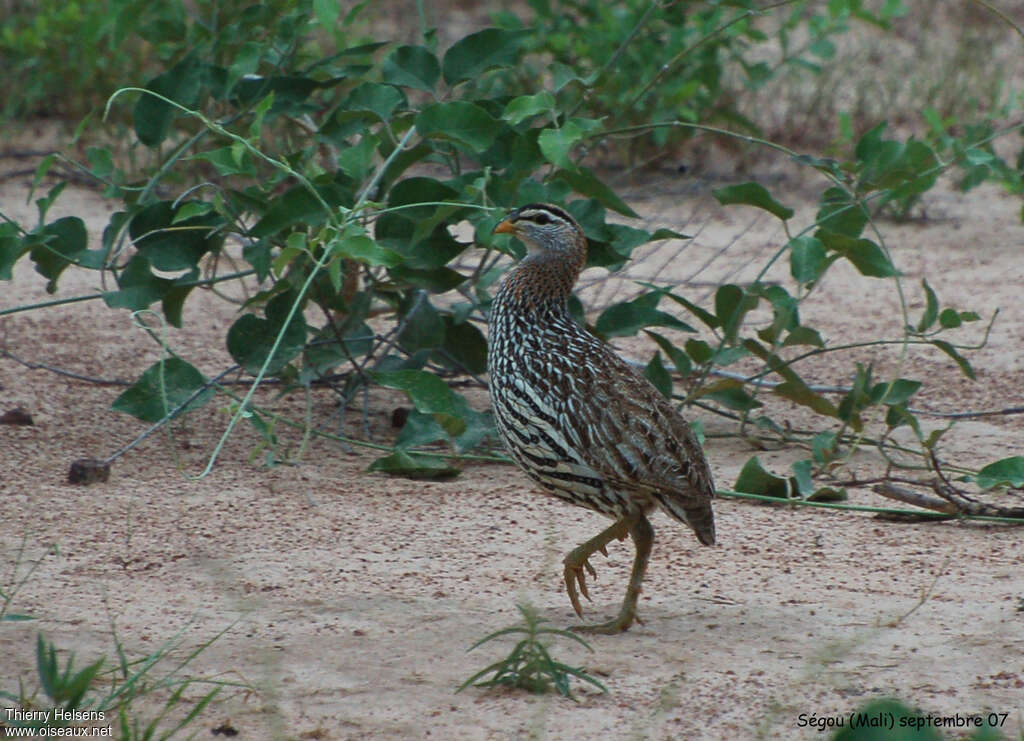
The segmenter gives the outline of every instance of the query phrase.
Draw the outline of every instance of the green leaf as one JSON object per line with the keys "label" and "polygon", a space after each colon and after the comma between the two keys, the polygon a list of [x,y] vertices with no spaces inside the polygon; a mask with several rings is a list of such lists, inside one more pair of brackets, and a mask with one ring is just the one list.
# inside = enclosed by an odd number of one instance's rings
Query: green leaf
{"label": "green leaf", "polygon": [[480,106],[464,101],[455,101],[429,105],[416,116],[415,125],[419,134],[426,138],[437,138],[449,140],[469,147],[472,151],[481,152],[485,150],[492,144],[500,129],[499,122]]}
{"label": "green leaf", "polygon": [[[39,219],[39,227],[44,225],[47,213],[54,203],[64,191],[67,185],[67,181],[63,181],[53,186],[45,196],[35,201],[37,208]],[[34,183],[32,193],[35,189],[36,185]]]}
{"label": "green leaf", "polygon": [[13,280],[13,266],[31,247],[21,237],[17,225],[10,222],[0,223],[0,280]]}
{"label": "green leaf", "polygon": [[368,470],[378,472],[415,479],[426,479],[449,478],[456,476],[462,471],[458,468],[453,466],[444,458],[438,456],[414,453],[399,449],[389,455],[377,459],[370,464]]}
{"label": "green leaf", "polygon": [[426,414],[439,414],[455,417],[459,415],[455,394],[442,379],[430,372],[419,370],[399,370],[395,371],[379,371],[371,373],[379,385],[404,391],[419,411]]}
{"label": "green leaf", "polygon": [[340,3],[335,0],[312,0],[313,11],[316,18],[322,29],[329,34],[333,34],[336,27],[341,8]]}
{"label": "green leaf", "polygon": [[204,215],[215,211],[213,204],[201,201],[189,201],[184,203],[178,208],[173,217],[172,224],[176,224],[180,222],[186,222],[195,217]]}
{"label": "green leaf", "polygon": [[713,196],[723,205],[737,204],[750,205],[768,211],[785,222],[795,214],[792,209],[776,201],[765,187],[755,182],[748,182],[724,187],[712,191]]}
{"label": "green leaf", "polygon": [[690,332],[696,332],[693,328],[668,313],[655,309],[662,295],[658,292],[644,293],[635,299],[611,306],[600,315],[595,325],[597,333],[606,337],[629,336],[635,335],[640,330],[650,326],[663,326]]}
{"label": "green leaf", "polygon": [[415,269],[403,264],[389,269],[389,275],[397,282],[406,283],[411,286],[424,289],[434,293],[443,293],[453,289],[465,281],[467,277],[460,273],[447,267],[428,269]]}
{"label": "green leaf", "polygon": [[609,234],[609,243],[613,251],[623,259],[628,260],[632,255],[633,250],[637,247],[650,241],[650,234],[644,230],[621,224],[609,223],[605,225],[605,229]]}
{"label": "green leaf", "polygon": [[265,312],[267,318],[263,319],[251,314],[242,315],[230,328],[227,335],[227,347],[234,360],[252,375],[256,375],[265,363],[280,335],[281,341],[266,370],[267,375],[276,375],[286,367],[289,362],[301,352],[306,342],[307,327],[301,310],[296,311],[286,328],[284,322],[296,298],[292,291],[274,297],[267,305]]}
{"label": "green leaf", "polygon": [[530,117],[541,114],[552,114],[555,109],[555,98],[548,90],[544,90],[533,95],[525,95],[514,98],[507,104],[502,114],[501,118],[511,125],[515,126]]}
{"label": "green leaf", "polygon": [[745,412],[762,407],[762,403],[754,398],[743,389],[743,382],[736,379],[723,379],[703,387],[699,393],[700,397],[712,400],[728,409],[741,412]]}
{"label": "green leaf", "polygon": [[[131,310],[140,310],[163,298],[173,285],[173,281],[153,274],[150,261],[143,254],[136,254],[117,275],[118,291],[108,291],[103,294],[104,301],[110,308],[123,308]],[[193,278],[199,277],[197,272]]]}
{"label": "green leaf", "polygon": [[191,202],[174,203],[170,201],[161,201],[149,205],[134,215],[129,224],[128,231],[138,251],[150,261],[154,269],[172,272],[195,269],[203,256],[219,247],[224,240],[218,229],[224,225],[223,217],[214,212],[202,214],[188,219],[176,221],[177,211]]}
{"label": "green leaf", "polygon": [[243,150],[240,158],[237,148],[233,146],[224,147],[195,154],[190,159],[210,162],[221,176],[225,176],[249,173],[254,171],[253,163],[248,153]]}
{"label": "green leaf", "polygon": [[840,253],[852,263],[862,275],[873,277],[891,277],[899,274],[886,254],[877,244],[867,239],[855,239],[842,234],[823,230],[818,230],[817,236],[827,248]]}
{"label": "green leaf", "polygon": [[[711,313],[682,297],[670,292],[666,292],[665,295],[671,300],[682,306],[699,319],[703,323],[711,329],[717,329],[720,325],[718,319]],[[657,289],[657,285],[640,283],[653,289]]]}
{"label": "green leaf", "polygon": [[837,435],[833,432],[822,432],[815,435],[811,440],[813,460],[817,463],[822,465],[831,461],[837,450]]}
{"label": "green leaf", "polygon": [[89,161],[92,175],[98,178],[105,179],[109,178],[114,169],[114,165],[113,156],[108,148],[92,146],[87,149],[87,158]]}
{"label": "green leaf", "polygon": [[685,342],[684,347],[686,352],[692,360],[700,366],[712,360],[714,352],[708,343],[704,340],[690,339]]}
{"label": "green leaf", "polygon": [[774,393],[798,404],[805,406],[822,415],[833,417],[838,416],[838,411],[832,403],[822,396],[812,390],[786,361],[759,343],[753,340],[744,340],[743,347],[761,359],[769,369],[782,377],[785,381],[773,389]]}
{"label": "green leaf", "polygon": [[[152,79],[146,84],[146,88],[188,108],[196,107],[199,97],[203,67],[194,51],[188,55],[168,71]],[[167,135],[176,112],[171,105],[147,93],[142,93],[134,108],[134,124],[137,136],[142,143],[150,147],[155,147],[161,144]]]}
{"label": "green leaf", "polygon": [[650,234],[649,241],[658,241],[670,239],[678,239],[685,240],[692,239],[693,236],[664,227],[656,229],[653,233]]}
{"label": "green leaf", "polygon": [[36,265],[36,271],[49,279],[46,289],[49,293],[55,292],[58,278],[68,266],[80,260],[87,252],[87,232],[84,222],[79,217],[63,217],[45,226],[41,231],[26,238],[25,242],[33,244],[30,253],[31,259]]}
{"label": "green leaf", "polygon": [[328,244],[328,250],[334,255],[354,260],[367,265],[393,267],[402,263],[405,259],[401,254],[381,246],[368,236],[358,235],[339,238],[334,240]]}
{"label": "green leaf", "polygon": [[895,429],[905,425],[910,426],[919,439],[923,436],[918,419],[902,405],[892,405],[887,409],[885,423],[891,429]]}
{"label": "green leaf", "polygon": [[793,157],[794,161],[814,168],[825,174],[833,176],[839,179],[843,178],[844,174],[837,161],[831,158],[822,158],[811,155],[801,154]]}
{"label": "green leaf", "polygon": [[971,365],[968,360],[961,356],[957,350],[950,343],[943,340],[932,340],[931,343],[955,361],[964,375],[972,380],[976,380],[976,376]]}
{"label": "green leaf", "polygon": [[811,474],[813,465],[813,461],[809,459],[803,459],[792,464],[791,468],[794,472],[794,476],[790,480],[793,490],[805,499],[814,492],[814,486]]}
{"label": "green leaf", "polygon": [[[177,357],[169,357],[150,366],[135,383],[114,400],[111,406],[113,410],[129,414],[143,421],[154,423],[162,420],[207,383],[207,379],[192,365]],[[179,414],[201,407],[213,394],[213,389],[206,389],[187,405]]]}
{"label": "green leaf", "polygon": [[497,433],[492,417],[488,414],[478,412],[469,407],[463,396],[456,395],[456,400],[461,416],[460,421],[465,425],[465,429],[460,432],[456,431],[453,438],[456,452],[463,453],[476,447],[487,438],[497,440]]}
{"label": "green leaf", "polygon": [[[438,206],[430,202],[442,202],[458,199],[459,191],[435,178],[423,176],[410,176],[397,183],[391,190],[388,196],[388,207],[396,210],[390,214],[383,214],[378,221],[378,226],[384,226],[386,230],[395,231],[394,226],[388,226],[395,218],[413,222],[428,221],[437,224],[448,223],[450,212],[455,206]],[[402,224],[396,235],[399,239],[408,240],[415,236],[417,230],[403,231],[410,225]]]}
{"label": "green leaf", "polygon": [[833,187],[826,190],[822,196],[816,222],[819,228],[825,231],[844,235],[851,238],[858,238],[867,222],[867,214],[863,205],[844,189],[837,187]]}
{"label": "green leaf", "polygon": [[848,493],[845,487],[838,488],[826,486],[817,489],[805,498],[809,501],[818,502],[840,502],[845,501],[849,498]]}
{"label": "green leaf", "polygon": [[485,373],[487,369],[487,344],[486,339],[478,327],[467,321],[457,323],[450,317],[443,317],[445,326],[444,339],[441,348],[444,352],[444,361],[450,364],[452,360],[459,370],[475,374]]}
{"label": "green leaf", "polygon": [[356,145],[345,148],[339,152],[337,158],[338,165],[353,181],[362,182],[370,172],[379,140],[375,134],[365,132]]}
{"label": "green leaf", "polygon": [[413,88],[429,92],[433,90],[441,74],[440,65],[435,55],[423,46],[402,45],[395,49],[381,65],[381,71],[382,79],[389,84]]}
{"label": "green leaf", "polygon": [[922,287],[925,293],[926,299],[926,308],[917,326],[917,332],[923,332],[930,328],[935,322],[938,314],[938,301],[935,293],[928,283],[926,279],[922,279]]}
{"label": "green leaf", "polygon": [[581,87],[586,88],[593,84],[597,79],[599,75],[599,71],[595,70],[588,75],[581,77],[577,69],[559,62],[553,62],[548,68],[551,74],[553,92],[558,93],[567,85],[574,82],[579,83]]}
{"label": "green leaf", "polygon": [[585,132],[574,121],[569,120],[560,128],[545,128],[538,137],[538,145],[545,158],[550,162],[566,170],[572,170],[576,167],[569,156],[573,147],[582,139]]}
{"label": "green leaf", "polygon": [[396,338],[400,347],[405,351],[411,353],[421,349],[434,350],[445,340],[445,324],[438,311],[422,292],[414,292],[402,299],[398,313],[402,328]]}
{"label": "green leaf", "polygon": [[876,385],[872,390],[871,397],[874,402],[892,406],[904,404],[918,391],[923,383],[913,380],[900,378],[894,380],[891,384],[882,382]]}
{"label": "green leaf", "polygon": [[991,463],[983,467],[979,472],[975,480],[978,485],[984,489],[1004,485],[1015,487],[1024,487],[1024,456],[1013,456]]}
{"label": "green leaf", "polygon": [[[316,227],[324,223],[328,215],[319,200],[304,186],[297,186],[270,200],[262,217],[253,227],[250,232],[251,236],[259,238],[272,236],[297,225]],[[317,191],[326,202],[329,209],[333,205],[352,206],[352,195],[348,189],[334,182],[326,183],[317,186]]]}
{"label": "green leaf", "polygon": [[727,284],[719,287],[715,295],[715,313],[726,340],[735,340],[736,336],[746,314],[757,306],[758,302],[757,296],[749,294],[740,287],[733,284]]}
{"label": "green leaf", "polygon": [[773,389],[775,394],[801,405],[805,406],[822,415],[833,417],[838,417],[838,411],[832,402],[812,390],[802,381],[789,381],[781,383]]}
{"label": "green leaf", "polygon": [[[589,198],[595,199],[605,206],[625,216],[632,218],[638,218],[638,214],[623,201],[619,196],[588,168],[580,166],[573,169],[561,169],[552,177],[565,181],[578,193]],[[647,232],[622,225],[607,224],[609,229],[631,230],[638,235],[642,235],[642,239],[634,242],[633,246],[650,241],[652,237]],[[616,243],[615,249],[628,257],[632,249],[622,252],[622,248]],[[545,135],[542,131],[541,138]]]}
{"label": "green leaf", "polygon": [[772,474],[763,468],[757,456],[753,456],[745,463],[734,485],[734,489],[739,492],[763,495],[785,499],[790,498],[790,487],[787,479]]}
{"label": "green leaf", "polygon": [[939,322],[941,327],[945,329],[953,329],[961,326],[962,323],[960,313],[953,309],[947,308],[942,311],[939,315]]}
{"label": "green leaf", "polygon": [[178,284],[183,281],[191,280],[191,276],[176,279],[170,288],[161,299],[161,307],[168,323],[180,329],[183,325],[183,304],[195,286]]}
{"label": "green leaf", "polygon": [[754,283],[747,287],[747,292],[752,295],[765,298],[771,303],[773,312],[773,320],[771,325],[758,331],[758,335],[770,343],[774,343],[785,332],[789,332],[799,327],[799,302],[786,289],[779,285],[771,285],[760,283]]}
{"label": "green leaf", "polygon": [[490,28],[469,35],[461,39],[451,46],[443,57],[442,68],[445,81],[450,85],[478,77],[491,68],[513,66],[517,61],[520,47],[524,39],[532,32],[527,30],[509,30]]}
{"label": "green leaf", "polygon": [[312,93],[321,88],[339,84],[345,79],[341,76],[320,81],[306,76],[287,75],[269,76],[270,77],[257,76],[244,78],[238,81],[231,92],[237,97],[236,106],[252,106],[254,116],[249,130],[255,139],[259,136],[260,126],[266,114],[282,114],[303,115],[310,110],[310,105],[307,101]]}
{"label": "green leaf", "polygon": [[796,281],[803,284],[813,283],[819,279],[829,264],[828,257],[824,246],[819,239],[809,236],[793,238],[789,243],[790,249],[790,268],[791,274]]}
{"label": "green leaf", "polygon": [[684,376],[688,375],[692,369],[690,358],[686,355],[684,351],[674,345],[666,338],[659,334],[649,330],[644,330],[657,344],[674,366],[677,373]]}
{"label": "green leaf", "polygon": [[660,352],[656,352],[644,370],[644,375],[666,399],[671,399],[672,393],[672,380],[671,376],[665,368],[662,362]]}
{"label": "green leaf", "polygon": [[725,346],[719,348],[715,351],[711,360],[712,364],[722,367],[727,367],[749,356],[749,352],[743,346]]}
{"label": "green leaf", "polygon": [[381,122],[388,123],[395,108],[405,103],[405,96],[393,86],[384,84],[366,82],[353,89],[342,104],[341,110],[348,114],[355,112],[367,112],[378,118]]}
{"label": "green leaf", "polygon": [[798,326],[788,333],[783,343],[783,347],[787,347],[799,345],[808,345],[821,348],[825,346],[824,341],[817,330],[804,326]]}
{"label": "green leaf", "polygon": [[432,414],[426,414],[414,408],[410,410],[395,442],[396,449],[407,449],[413,447],[428,445],[432,443],[449,440],[449,435]]}

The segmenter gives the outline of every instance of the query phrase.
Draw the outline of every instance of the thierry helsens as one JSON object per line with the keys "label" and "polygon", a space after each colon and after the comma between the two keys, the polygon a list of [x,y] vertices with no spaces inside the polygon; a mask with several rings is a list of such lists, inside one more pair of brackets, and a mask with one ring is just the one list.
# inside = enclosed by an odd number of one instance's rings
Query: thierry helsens
{"label": "thierry helsens", "polygon": [[51,720],[57,721],[78,723],[92,721],[105,721],[105,711],[69,709],[57,707],[50,710],[23,710],[16,708],[6,708],[6,714],[7,720],[26,721],[41,721],[48,724]]}

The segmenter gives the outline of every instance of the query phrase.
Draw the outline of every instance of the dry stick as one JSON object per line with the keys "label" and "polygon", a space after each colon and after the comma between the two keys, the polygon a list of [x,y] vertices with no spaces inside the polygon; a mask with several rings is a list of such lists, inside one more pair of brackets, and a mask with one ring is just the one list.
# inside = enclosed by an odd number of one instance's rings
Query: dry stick
{"label": "dry stick", "polygon": [[[930,485],[942,499],[938,499],[910,489],[887,482],[872,487],[873,491],[881,496],[946,514],[974,517],[994,517],[1014,519],[1024,518],[1024,506],[1009,507],[977,501],[955,490],[948,490],[940,480],[935,480]],[[929,485],[927,482],[921,482],[922,486]]]}
{"label": "dry stick", "polygon": [[957,508],[950,501],[935,498],[920,492],[896,485],[890,482],[884,482],[871,487],[874,492],[886,498],[946,514],[954,515],[958,514]]}

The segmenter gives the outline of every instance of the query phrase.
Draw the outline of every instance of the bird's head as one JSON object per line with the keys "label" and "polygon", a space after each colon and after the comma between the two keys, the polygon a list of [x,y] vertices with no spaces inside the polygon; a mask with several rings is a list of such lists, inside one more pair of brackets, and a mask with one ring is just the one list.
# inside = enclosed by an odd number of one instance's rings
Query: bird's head
{"label": "bird's head", "polygon": [[500,234],[505,233],[514,235],[527,246],[529,256],[565,256],[581,262],[586,252],[586,241],[582,228],[566,211],[557,206],[548,204],[532,203],[517,208],[495,227],[494,232]]}

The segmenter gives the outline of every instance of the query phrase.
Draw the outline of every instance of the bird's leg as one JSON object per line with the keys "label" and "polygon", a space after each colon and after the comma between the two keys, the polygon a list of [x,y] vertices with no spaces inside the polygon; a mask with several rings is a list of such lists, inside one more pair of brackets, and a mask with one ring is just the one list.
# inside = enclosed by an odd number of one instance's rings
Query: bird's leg
{"label": "bird's leg", "polygon": [[[626,595],[617,617],[605,623],[572,627],[573,631],[605,634],[612,634],[627,631],[634,621],[640,622],[636,614],[636,607],[653,542],[654,533],[651,525],[642,512],[635,516],[620,520],[616,525],[627,525],[635,545],[636,555]],[[578,601],[574,600],[574,606],[578,606]],[[582,586],[582,572],[579,579]],[[609,528],[603,535],[613,529]],[[571,599],[574,596],[570,590]]]}
{"label": "bird's leg", "polygon": [[585,570],[596,579],[596,572],[588,560],[590,556],[599,551],[607,556],[606,545],[615,539],[623,540],[627,536],[635,520],[635,516],[626,516],[616,522],[594,537],[575,548],[564,558],[564,579],[570,600],[577,615],[583,617],[576,585],[585,598],[590,599],[585,581]]}

